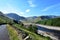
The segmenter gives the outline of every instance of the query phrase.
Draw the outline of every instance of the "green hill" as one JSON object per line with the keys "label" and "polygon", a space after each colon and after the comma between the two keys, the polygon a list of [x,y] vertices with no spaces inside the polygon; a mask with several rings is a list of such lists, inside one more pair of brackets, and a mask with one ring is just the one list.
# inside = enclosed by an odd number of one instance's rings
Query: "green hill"
{"label": "green hill", "polygon": [[6,18],[6,14],[5,16],[1,11],[0,13],[0,24],[2,24],[13,23],[13,20],[7,17]]}
{"label": "green hill", "polygon": [[35,23],[37,23],[45,25],[56,26],[60,26],[60,17],[51,19],[46,20],[42,20]]}

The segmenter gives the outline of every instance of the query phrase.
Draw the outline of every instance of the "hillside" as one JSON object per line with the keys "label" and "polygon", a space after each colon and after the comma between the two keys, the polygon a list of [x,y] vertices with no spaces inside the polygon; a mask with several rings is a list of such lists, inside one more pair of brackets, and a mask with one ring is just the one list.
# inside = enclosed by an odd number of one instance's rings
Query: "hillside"
{"label": "hillside", "polygon": [[47,16],[34,16],[25,18],[28,19],[23,21],[24,22],[34,23],[41,20],[45,20],[55,18],[59,16],[49,15],[45,15]]}
{"label": "hillside", "polygon": [[38,21],[43,20],[54,18],[58,17],[57,16],[51,15],[42,16],[38,16],[26,17],[20,16],[15,13],[8,13],[10,14],[6,14],[6,16],[12,19],[23,22],[23,23],[26,22],[30,23],[34,23]]}
{"label": "hillside", "polygon": [[60,26],[60,17],[51,19],[46,20],[42,20],[35,23],[46,25],[55,26]]}
{"label": "hillside", "polygon": [[59,16],[49,15],[45,15],[47,16],[40,16],[40,17],[42,20],[49,19],[55,18]]}
{"label": "hillside", "polygon": [[34,17],[29,17],[25,18],[27,19],[27,22],[32,22],[33,23],[38,21],[42,19],[41,18],[36,16],[32,16]]}
{"label": "hillside", "polygon": [[19,21],[23,20],[26,20],[26,18],[18,15],[15,13],[10,13],[6,14],[9,18],[14,19],[18,21],[21,20]]}
{"label": "hillside", "polygon": [[0,24],[2,24],[13,23],[13,20],[8,18],[8,17],[1,12],[0,13]]}

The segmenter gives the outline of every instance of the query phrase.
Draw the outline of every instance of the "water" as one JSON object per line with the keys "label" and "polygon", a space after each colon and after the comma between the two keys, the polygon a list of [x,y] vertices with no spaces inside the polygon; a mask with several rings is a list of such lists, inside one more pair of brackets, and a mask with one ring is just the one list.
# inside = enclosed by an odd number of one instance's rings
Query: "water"
{"label": "water", "polygon": [[0,40],[9,40],[9,37],[8,32],[6,26],[7,25],[0,25]]}

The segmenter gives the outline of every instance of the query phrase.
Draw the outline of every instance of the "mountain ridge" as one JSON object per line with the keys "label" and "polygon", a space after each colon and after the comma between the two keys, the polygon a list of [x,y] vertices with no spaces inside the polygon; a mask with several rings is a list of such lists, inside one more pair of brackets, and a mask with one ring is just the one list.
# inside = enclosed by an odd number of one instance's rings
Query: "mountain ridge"
{"label": "mountain ridge", "polygon": [[9,13],[5,15],[7,15],[7,16],[13,19],[18,21],[22,20],[26,20],[26,18],[18,15],[18,14],[13,13]]}
{"label": "mountain ridge", "polygon": [[59,16],[52,15],[48,15],[38,16],[26,17],[21,16],[15,13],[10,13],[6,14],[7,16],[15,20],[25,22],[36,22],[41,20],[52,19],[57,17]]}

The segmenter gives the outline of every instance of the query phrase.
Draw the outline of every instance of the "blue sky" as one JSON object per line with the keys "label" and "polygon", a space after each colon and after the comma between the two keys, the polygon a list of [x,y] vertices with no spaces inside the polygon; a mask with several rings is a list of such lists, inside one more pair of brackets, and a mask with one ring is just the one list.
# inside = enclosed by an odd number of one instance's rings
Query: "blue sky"
{"label": "blue sky", "polygon": [[1,11],[6,14],[9,13],[15,13],[21,16],[29,17],[30,16],[35,16],[48,15],[55,15],[60,16],[60,0],[0,0],[0,11]]}

